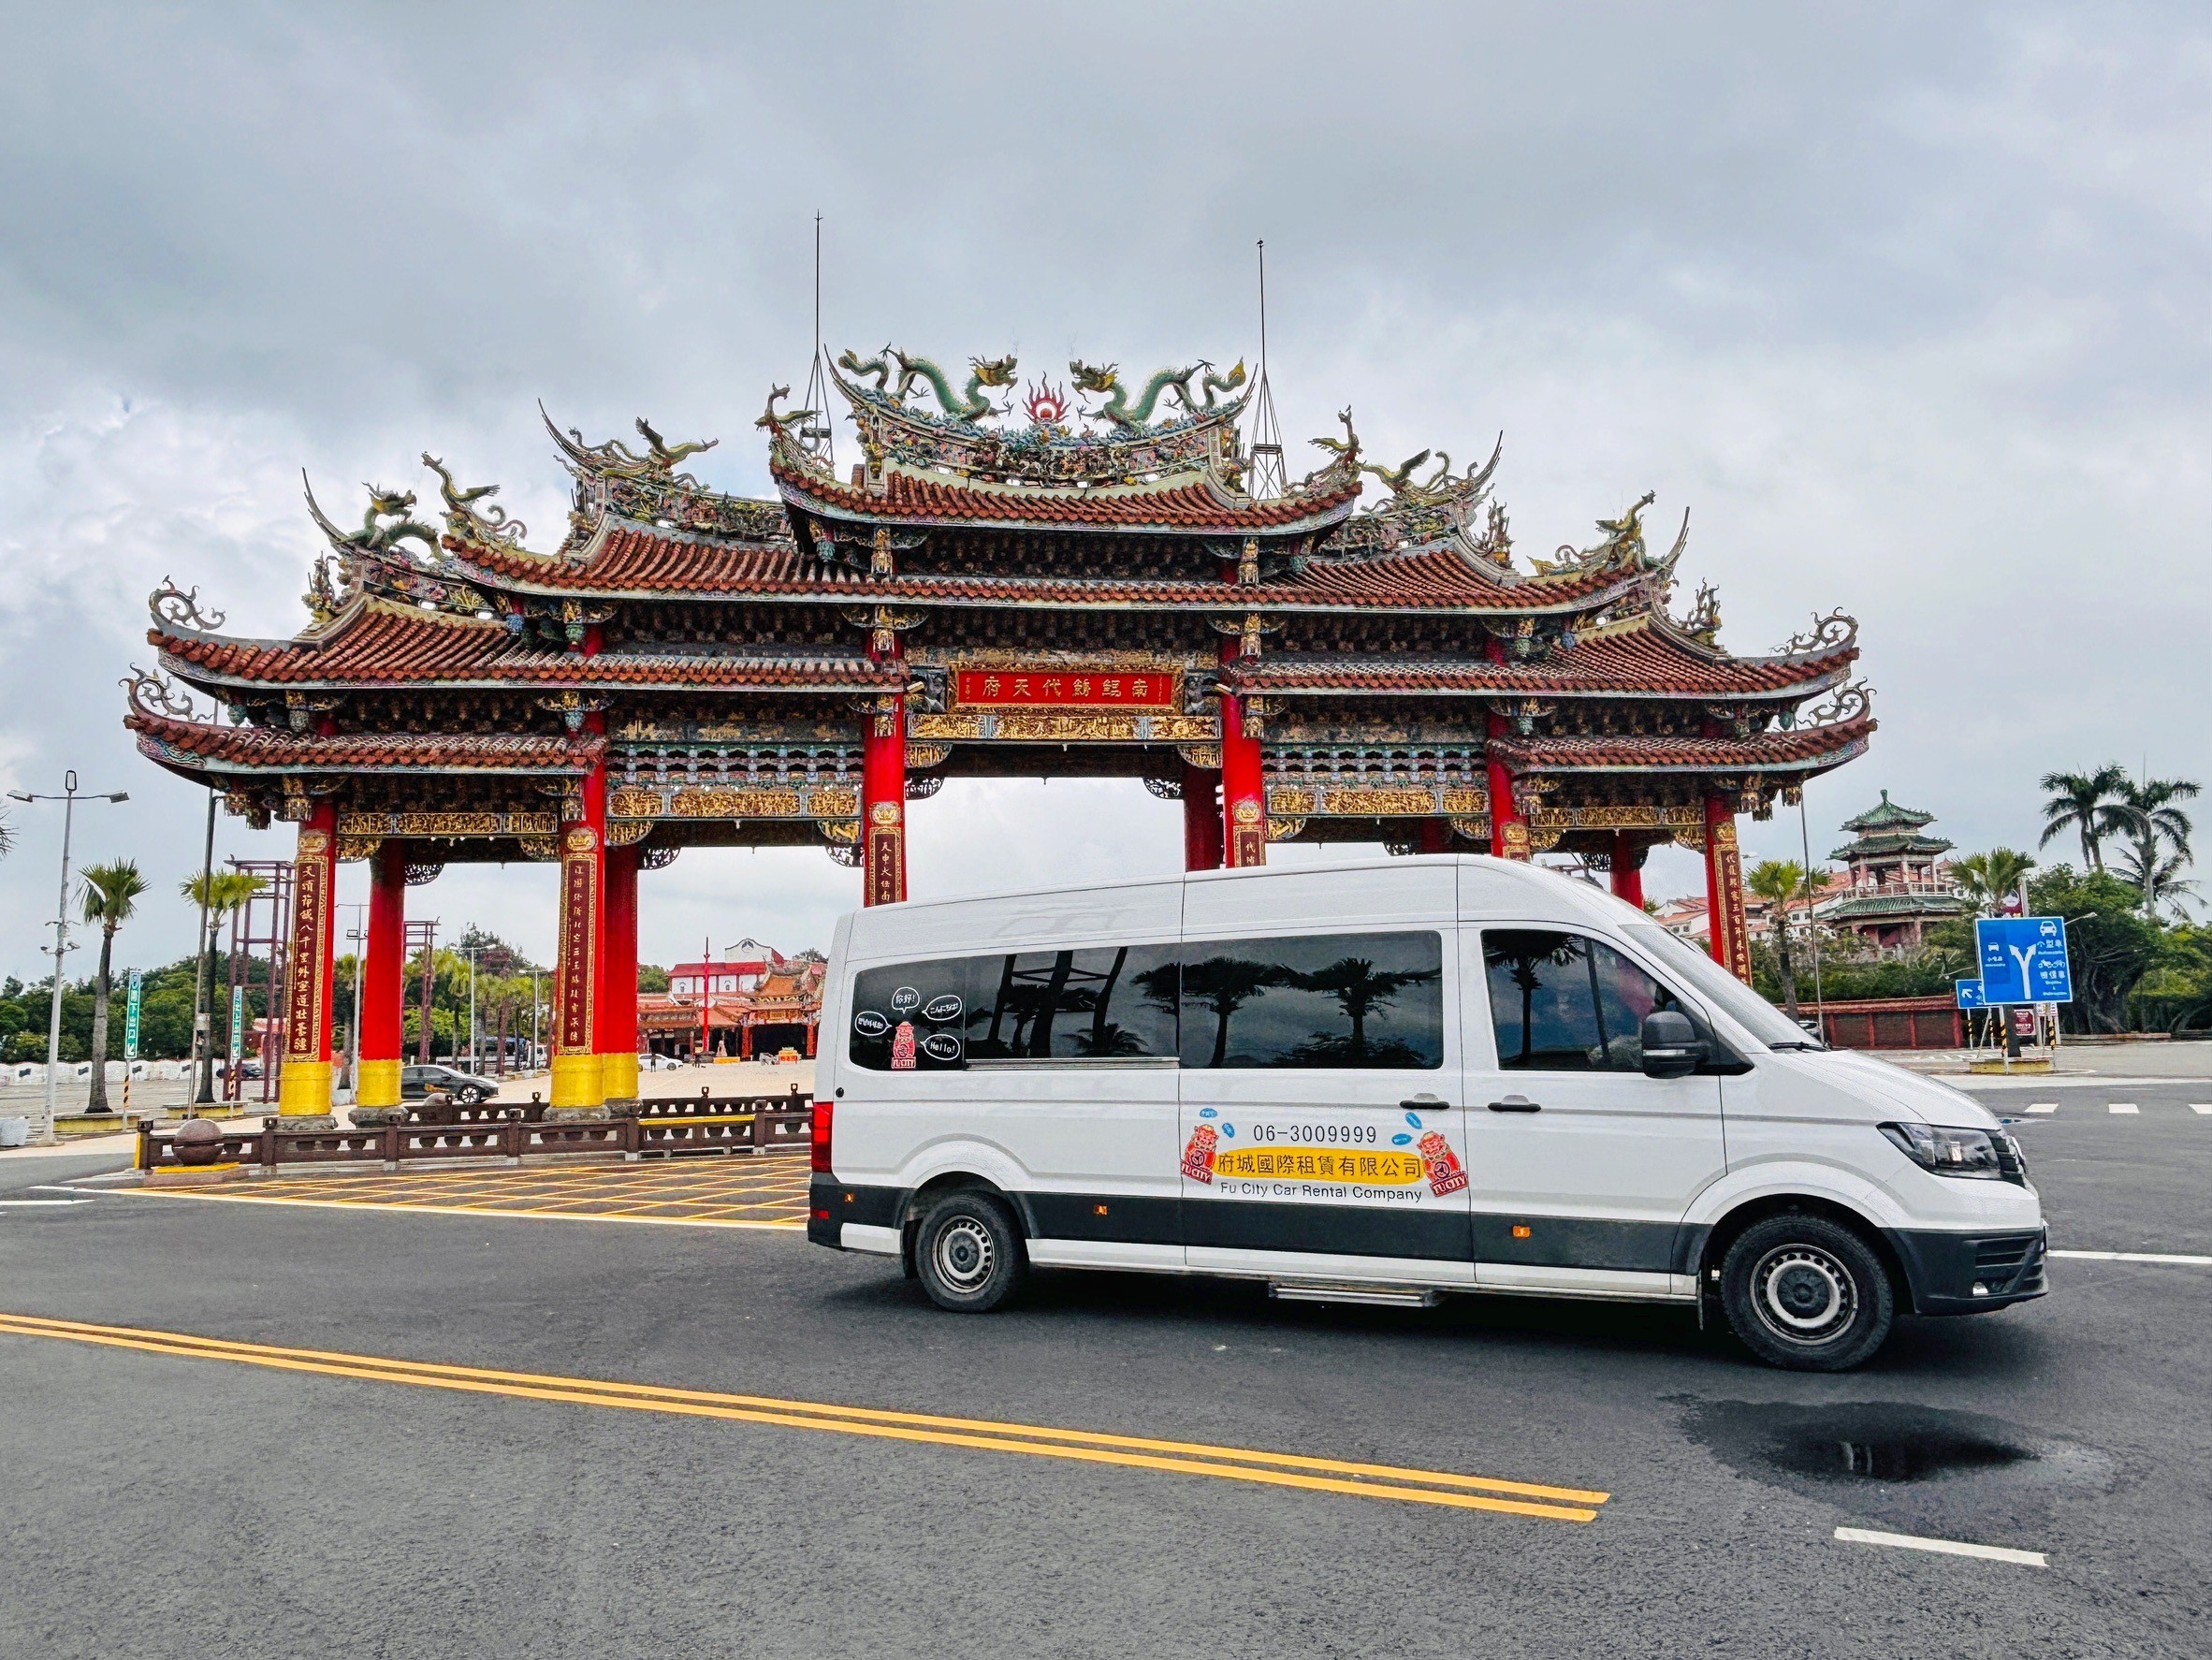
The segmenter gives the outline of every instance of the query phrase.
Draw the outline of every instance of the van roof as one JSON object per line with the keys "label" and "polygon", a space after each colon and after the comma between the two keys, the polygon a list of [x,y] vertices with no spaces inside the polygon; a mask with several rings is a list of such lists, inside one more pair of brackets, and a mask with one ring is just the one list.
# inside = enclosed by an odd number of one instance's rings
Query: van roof
{"label": "van roof", "polygon": [[[851,919],[898,911],[910,916],[934,909],[965,908],[1003,902],[1141,889],[1178,881],[1186,884],[1252,883],[1310,876],[1318,871],[1404,870],[1411,861],[1405,857],[1388,856],[1321,864],[1181,872],[905,900],[896,905],[848,912]],[[1484,885],[1494,889],[1510,882],[1543,896],[1554,909],[1562,905],[1590,916],[1618,923],[1622,901],[1594,884],[1534,864],[1480,854],[1421,854],[1417,862],[1431,868],[1441,865],[1482,872]]]}

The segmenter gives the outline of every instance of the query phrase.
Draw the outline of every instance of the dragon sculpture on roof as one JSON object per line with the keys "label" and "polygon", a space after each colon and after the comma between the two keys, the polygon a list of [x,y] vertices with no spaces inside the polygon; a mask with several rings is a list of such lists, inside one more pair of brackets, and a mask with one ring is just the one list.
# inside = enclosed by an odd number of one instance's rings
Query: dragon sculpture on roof
{"label": "dragon sculpture on roof", "polygon": [[[947,419],[971,423],[1006,411],[986,398],[984,389],[1012,386],[1018,361],[1012,354],[995,359],[970,358],[971,373],[964,392],[955,395],[943,370],[927,357],[908,355],[887,344],[880,352],[865,361],[850,349],[840,354],[837,365],[857,378],[874,378],[874,390],[903,405],[920,386],[928,387]],[[896,366],[895,383],[892,379],[894,362]]]}
{"label": "dragon sculpture on roof", "polygon": [[[1246,370],[1241,358],[1226,376],[1213,372],[1213,366],[1204,360],[1181,368],[1163,368],[1153,374],[1133,404],[1113,363],[1097,367],[1071,360],[1070,368],[1077,392],[1106,395],[1106,400],[1095,411],[1085,411],[1086,418],[1109,422],[1120,431],[1134,431],[1147,427],[1162,396],[1171,390],[1185,413],[1195,415],[1220,408],[1220,393],[1233,394],[1245,383]],[[1192,381],[1203,372],[1200,386],[1203,401],[1192,389]]]}
{"label": "dragon sculpture on roof", "polygon": [[411,517],[417,499],[412,491],[394,491],[378,485],[364,485],[370,497],[360,528],[350,532],[340,529],[320,508],[303,470],[303,487],[312,517],[334,547],[343,552],[378,553],[394,551],[400,541],[415,540],[424,544],[425,556],[434,560],[440,556],[440,543],[436,531]]}

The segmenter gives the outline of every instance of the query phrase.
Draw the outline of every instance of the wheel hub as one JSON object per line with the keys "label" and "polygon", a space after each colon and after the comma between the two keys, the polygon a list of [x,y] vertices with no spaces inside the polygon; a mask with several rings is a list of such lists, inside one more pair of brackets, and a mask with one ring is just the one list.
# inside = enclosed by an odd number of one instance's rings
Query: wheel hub
{"label": "wheel hub", "polygon": [[1822,1342],[1851,1323],[1857,1307],[1856,1288],[1849,1272],[1834,1257],[1813,1246],[1793,1244],[1769,1252],[1755,1265],[1753,1281],[1754,1303],[1763,1322],[1778,1335],[1797,1343]]}
{"label": "wheel hub", "polygon": [[940,1277],[952,1288],[964,1291],[975,1289],[988,1280],[996,1264],[996,1246],[988,1230],[973,1217],[962,1216],[952,1220],[939,1234],[933,1251],[934,1263]]}

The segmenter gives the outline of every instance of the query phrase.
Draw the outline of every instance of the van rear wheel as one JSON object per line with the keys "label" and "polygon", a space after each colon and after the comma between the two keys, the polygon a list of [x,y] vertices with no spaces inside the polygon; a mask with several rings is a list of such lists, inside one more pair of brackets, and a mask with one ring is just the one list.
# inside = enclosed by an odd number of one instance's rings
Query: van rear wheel
{"label": "van rear wheel", "polygon": [[1793,1214],[1768,1217],[1751,1226],[1732,1244],[1723,1261],[1722,1298],[1731,1330],[1764,1361],[1786,1369],[1834,1372],[1854,1368],[1870,1358],[1887,1338],[1895,1318],[1894,1296],[1888,1274],[1870,1245],[1853,1230],[1823,1217]]}
{"label": "van rear wheel", "polygon": [[940,1307],[956,1312],[985,1312],[997,1308],[1017,1293],[1026,1278],[1027,1261],[1022,1235],[1006,1205],[993,1195],[968,1189],[951,1194],[934,1204],[922,1220],[916,1241],[915,1257],[919,1278],[927,1293]]}

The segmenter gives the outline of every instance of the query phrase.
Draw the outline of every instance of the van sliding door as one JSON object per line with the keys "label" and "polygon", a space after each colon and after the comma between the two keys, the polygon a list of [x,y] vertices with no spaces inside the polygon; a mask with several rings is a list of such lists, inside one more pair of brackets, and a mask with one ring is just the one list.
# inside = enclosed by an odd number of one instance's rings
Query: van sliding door
{"label": "van sliding door", "polygon": [[1456,952],[1445,949],[1448,928],[1429,927],[1185,939],[1180,1024],[1183,1214],[1187,1262],[1196,1270],[1466,1285],[1472,1276],[1456,1027]]}

